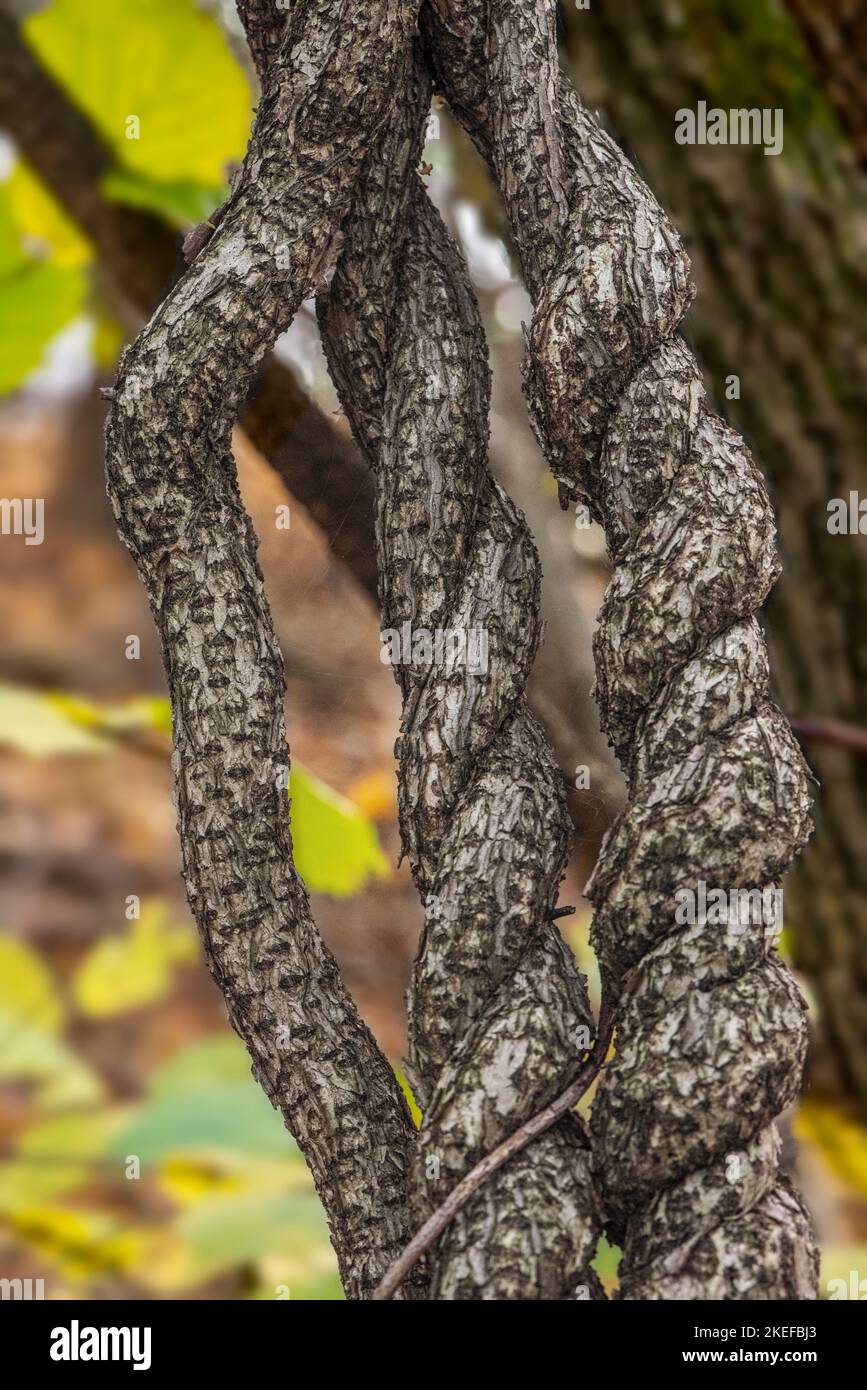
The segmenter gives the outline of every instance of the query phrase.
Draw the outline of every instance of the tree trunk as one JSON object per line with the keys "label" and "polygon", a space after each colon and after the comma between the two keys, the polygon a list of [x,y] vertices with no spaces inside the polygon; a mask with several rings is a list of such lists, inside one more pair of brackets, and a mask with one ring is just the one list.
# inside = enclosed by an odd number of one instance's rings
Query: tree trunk
{"label": "tree trunk", "polygon": [[[682,228],[700,290],[686,327],[704,365],[710,397],[728,420],[747,436],[768,474],[779,523],[786,578],[768,609],[773,669],[785,710],[794,718],[864,723],[863,693],[867,679],[867,537],[828,535],[827,503],[855,491],[867,498],[864,422],[867,417],[867,274],[864,254],[867,196],[861,176],[815,77],[798,29],[775,0],[705,0],[672,6],[664,0],[595,0],[590,12],[568,12],[568,48],[588,100],[604,109]],[[786,917],[796,960],[816,991],[836,1073],[835,1088],[856,1096],[867,1113],[867,760],[858,752],[811,740],[806,750],[822,788],[816,837],[787,889]],[[675,113],[703,99],[721,106],[785,109],[785,151],[780,158],[766,158],[760,149],[676,145]],[[728,399],[725,385],[732,374],[740,378],[740,399]],[[822,7],[807,4],[819,25]]]}

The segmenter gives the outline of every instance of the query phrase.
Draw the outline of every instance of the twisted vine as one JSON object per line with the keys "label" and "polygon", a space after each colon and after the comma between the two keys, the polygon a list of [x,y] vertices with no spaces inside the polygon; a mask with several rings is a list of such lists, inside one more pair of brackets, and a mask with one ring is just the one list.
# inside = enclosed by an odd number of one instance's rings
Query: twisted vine
{"label": "twisted vine", "polygon": [[[173,710],[175,786],[186,888],[211,971],[225,995],[229,1016],[253,1056],[254,1072],[305,1153],[329,1220],[344,1286],[350,1297],[367,1297],[409,1235],[408,1171],[414,1136],[409,1115],[390,1068],[360,1019],[312,920],[307,895],[293,866],[286,800],[289,767],[283,720],[283,664],[263,589],[253,530],[239,495],[230,437],[234,421],[261,360],[336,255],[335,236],[370,148],[385,120],[417,17],[413,0],[374,0],[361,12],[347,1],[307,0],[281,22],[281,43],[273,49],[244,167],[216,231],[121,361],[106,437],[107,485],[121,536],[136,562],[160,635]],[[247,0],[246,14],[257,23],[274,4]]]}
{"label": "twisted vine", "polygon": [[[425,925],[409,998],[410,1075],[423,1115],[415,1167],[415,1217],[421,1221],[481,1158],[561,1092],[576,1070],[593,1028],[585,986],[550,918],[567,856],[569,824],[554,758],[524,699],[525,684],[540,639],[538,558],[523,519],[487,470],[489,375],[483,330],[465,269],[415,170],[430,91],[426,73],[417,63],[406,76],[407,100],[374,153],[344,231],[343,251],[328,292],[318,300],[328,363],[357,438],[376,475],[376,521],[383,627],[395,633],[483,632],[487,637],[488,669],[474,672],[459,651],[430,656],[411,646],[394,670],[403,696],[398,790],[402,838],[425,909]],[[583,1127],[568,1114],[525,1154],[519,1154],[457,1215],[440,1243],[428,1296],[439,1299],[553,1299],[598,1296],[590,1265],[598,1230]]]}
{"label": "twisted vine", "polygon": [[[360,10],[326,0],[291,5],[276,26],[274,0],[241,0],[264,89],[245,166],[212,236],[193,247],[194,264],[123,359],[107,433],[107,480],[120,531],[146,585],[162,641],[174,712],[176,789],[187,887],[209,962],[261,1082],[305,1151],[330,1220],[346,1291],[367,1297],[420,1219],[477,1163],[562,1095],[585,1049],[591,1022],[583,984],[551,920],[569,835],[556,767],[522,694],[539,639],[537,558],[522,518],[486,470],[488,375],[481,324],[465,272],[414,171],[430,91],[411,38],[415,4],[383,0]],[[618,1049],[593,1109],[596,1167],[613,1235],[624,1244],[623,1295],[634,1298],[812,1298],[817,1264],[805,1209],[779,1173],[775,1115],[797,1093],[806,1039],[803,1006],[762,924],[673,923],[674,894],[703,880],[726,889],[774,885],[809,833],[809,799],[801,756],[769,694],[766,650],[754,615],[776,577],[773,518],[761,479],[743,445],[706,407],[696,363],[674,334],[693,292],[679,239],[633,169],[582,108],[558,70],[552,4],[429,2],[425,33],[439,80],[496,174],[535,303],[526,380],[533,418],[566,502],[584,498],[607,531],[615,567],[596,646],[601,719],[629,776],[631,802],[611,833],[590,887],[608,1000],[620,1001]],[[410,1005],[411,1076],[425,1115],[417,1146],[388,1067],[354,1010],[314,925],[293,864],[286,820],[282,666],[230,451],[230,428],[259,363],[304,297],[328,281],[343,235],[346,242],[321,313],[331,366],[358,438],[375,470],[384,625],[393,631],[486,633],[488,662],[474,671],[454,648],[432,660],[411,642],[397,671],[404,703],[399,749],[401,830],[426,912]],[[429,1291],[436,1298],[557,1298],[599,1293],[588,1267],[598,1229],[583,1127],[567,1113],[474,1193],[443,1236]]]}
{"label": "twisted vine", "polygon": [[587,892],[595,905],[594,939],[609,997],[615,1000],[629,974],[614,1060],[603,1076],[592,1115],[595,1167],[613,1237],[623,1244],[622,1297],[641,1299],[815,1298],[817,1259],[808,1214],[780,1169],[775,1116],[799,1094],[807,1037],[804,1006],[763,922],[675,922],[678,890],[764,888],[775,885],[810,833],[807,773],[786,721],[770,697],[766,648],[755,614],[778,575],[773,517],[762,479],[741,440],[707,408],[697,363],[675,333],[692,297],[688,261],[676,233],[633,167],[583,107],[558,66],[553,4],[429,2],[424,26],[437,81],[489,164],[500,189],[534,305],[526,373],[531,416],[566,505],[582,500],[605,528],[614,567],[595,642],[600,717],[628,777],[630,803],[609,834]]}

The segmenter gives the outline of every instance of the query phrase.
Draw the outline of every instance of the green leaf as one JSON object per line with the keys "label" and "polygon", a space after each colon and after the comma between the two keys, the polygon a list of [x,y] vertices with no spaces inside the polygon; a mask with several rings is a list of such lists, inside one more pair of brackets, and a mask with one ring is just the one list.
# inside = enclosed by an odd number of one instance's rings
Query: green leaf
{"label": "green leaf", "polygon": [[375,829],[356,806],[296,763],[290,775],[290,794],[292,806],[292,836],[296,867],[309,889],[341,897],[357,893],[371,877],[382,879],[390,877],[390,866],[379,844]]}
{"label": "green leaf", "polygon": [[121,4],[116,0],[53,0],[53,4],[24,20],[24,33],[39,57],[99,129],[124,168],[164,184],[187,181],[218,188],[226,177],[226,163],[242,157],[251,121],[251,94],[244,76],[214,18],[188,0],[136,0],[136,4]]}
{"label": "green leaf", "polygon": [[200,1278],[211,1277],[222,1270],[278,1252],[297,1257],[308,1257],[319,1251],[329,1263],[329,1243],[326,1219],[317,1198],[311,1195],[245,1195],[202,1203],[186,1212],[176,1226],[177,1233],[189,1247]]}
{"label": "green leaf", "polygon": [[229,1083],[256,1086],[251,1077],[251,1057],[236,1034],[228,1031],[214,1034],[179,1050],[152,1073],[148,1088],[150,1097],[163,1098],[182,1095],[201,1086],[211,1086]]}
{"label": "green leaf", "polygon": [[87,294],[87,280],[83,271],[26,258],[0,278],[0,321],[4,325],[0,340],[0,393],[8,393],[18,388],[35,368],[42,363],[46,348],[57,333],[82,312]]}
{"label": "green leaf", "polygon": [[110,746],[104,739],[74,723],[55,707],[52,697],[20,687],[0,683],[0,743],[30,756],[41,757],[62,754],[80,754],[106,751]]}
{"label": "green leaf", "polygon": [[242,1083],[227,1082],[200,1086],[166,1095],[158,1095],[146,1101],[132,1123],[113,1141],[111,1151],[119,1157],[135,1153],[145,1162],[157,1162],[169,1155],[215,1149],[266,1156],[285,1156],[293,1151],[293,1144],[279,1116],[253,1081],[249,1079]]}
{"label": "green leaf", "polygon": [[41,363],[52,339],[84,310],[88,293],[88,281],[81,249],[85,244],[37,179],[19,163],[8,180],[0,186],[0,320],[4,327],[0,340],[0,395],[16,390]]}
{"label": "green leaf", "polygon": [[160,215],[179,227],[203,222],[224,202],[228,191],[227,184],[216,186],[204,185],[188,180],[165,181],[153,179],[135,171],[118,169],[108,173],[102,180],[102,190],[111,201],[122,203]]}
{"label": "green leaf", "polygon": [[398,1067],[393,1065],[394,1074],[402,1090],[410,1111],[411,1117],[416,1128],[420,1128],[423,1118],[422,1113],[416,1101],[408,1080],[404,1074]]}
{"label": "green leaf", "polygon": [[303,1194],[235,1194],[207,1200],[185,1210],[169,1230],[156,1237],[136,1273],[142,1284],[165,1297],[197,1286],[220,1273],[241,1267],[258,1266],[259,1284],[249,1296],[276,1298],[278,1286],[287,1287],[291,1298],[316,1297],[319,1287],[329,1290],[324,1296],[340,1298],[339,1286],[335,1288],[336,1259],[329,1243],[325,1218],[314,1192]]}
{"label": "green leaf", "polygon": [[0,1082],[30,1083],[38,1086],[38,1102],[47,1108],[93,1104],[102,1098],[103,1088],[99,1078],[72,1051],[63,1041],[46,1030],[0,1010]]}
{"label": "green leaf", "polygon": [[9,182],[0,187],[0,283],[29,265],[32,258],[25,248],[9,195]]}
{"label": "green leaf", "polygon": [[618,1270],[622,1255],[622,1251],[619,1247],[610,1245],[604,1235],[599,1238],[596,1254],[591,1264],[609,1297],[618,1286]]}

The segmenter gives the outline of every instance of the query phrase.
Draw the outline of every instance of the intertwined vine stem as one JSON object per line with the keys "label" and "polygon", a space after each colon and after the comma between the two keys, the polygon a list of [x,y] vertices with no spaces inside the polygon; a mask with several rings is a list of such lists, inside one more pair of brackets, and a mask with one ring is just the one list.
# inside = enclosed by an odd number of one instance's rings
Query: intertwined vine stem
{"label": "intertwined vine stem", "polygon": [[807,1035],[804,1005],[762,922],[675,925],[676,893],[706,883],[725,890],[773,886],[809,836],[808,775],[785,720],[771,700],[764,640],[754,615],[777,576],[772,512],[762,480],[743,444],[706,406],[698,366],[675,332],[692,298],[688,261],[676,233],[633,167],[580,103],[558,64],[554,4],[430,2],[425,26],[438,82],[489,164],[501,192],[535,310],[528,337],[527,391],[534,424],[566,503],[584,501],[606,530],[615,571],[601,614],[595,646],[600,717],[629,778],[630,804],[609,835],[588,891],[596,909],[594,935],[608,993],[615,998],[628,971],[637,974],[619,1021],[617,1053],[600,1086],[592,1117],[596,1169],[614,1237],[623,1241],[622,1296],[634,1298],[814,1298],[818,1262],[807,1213],[779,1169],[775,1118],[800,1089]]}
{"label": "intertwined vine stem", "polygon": [[[550,917],[567,855],[568,825],[557,765],[524,700],[524,687],[540,639],[538,558],[523,519],[487,471],[488,366],[482,327],[465,269],[415,170],[421,129],[429,109],[429,80],[417,62],[408,76],[406,120],[397,117],[373,155],[344,234],[343,254],[319,313],[330,367],[364,453],[376,472],[378,553],[384,628],[393,632],[485,634],[488,669],[472,670],[463,653],[432,664],[412,648],[395,670],[403,696],[399,782],[402,837],[425,908],[425,926],[410,997],[410,1076],[424,1114],[415,1166],[415,1211],[421,1220],[475,1163],[557,1095],[574,1074],[593,1025],[584,985]],[[594,1295],[598,1287],[589,1266],[598,1236],[586,1141],[579,1121],[568,1114],[527,1153],[516,1158],[453,1220],[436,1254],[429,1293],[434,1298],[564,1298]]]}
{"label": "intertwined vine stem", "polygon": [[[465,270],[416,173],[431,72],[494,171],[535,308],[528,338],[527,388],[532,417],[565,501],[585,500],[606,529],[615,569],[595,642],[601,718],[628,775],[631,801],[609,837],[591,885],[608,1018],[619,1004],[617,1049],[593,1107],[594,1167],[612,1235],[624,1244],[623,1295],[634,1298],[814,1297],[816,1255],[803,1205],[779,1173],[775,1116],[798,1092],[806,1038],[803,1005],[762,924],[674,924],[675,892],[705,882],[728,889],[774,885],[809,833],[809,800],[802,758],[770,696],[766,653],[755,615],[777,574],[773,519],[761,478],[741,442],[707,409],[697,367],[675,332],[693,294],[680,239],[632,167],[583,108],[558,68],[553,5],[546,0],[427,0],[419,43],[413,0],[373,0],[364,8],[333,0],[239,0],[263,90],[245,166],[212,236],[191,246],[192,266],[122,361],[107,433],[108,490],[159,626],[174,710],[176,787],[186,882],[209,962],[262,1083],[304,1149],[328,1214],[347,1292],[367,1298],[419,1223],[475,1163],[529,1124],[572,1082],[591,1029],[585,987],[551,920],[569,837],[557,768],[523,693],[540,637],[538,559],[523,519],[487,471],[488,370],[481,323]],[[410,642],[396,671],[403,699],[399,781],[402,837],[426,911],[410,1001],[410,1071],[425,1117],[417,1140],[390,1070],[360,1021],[315,928],[293,864],[286,818],[282,667],[230,452],[230,428],[264,354],[310,292],[320,292],[323,337],[345,408],[375,476],[383,626],[396,632],[484,634],[488,660],[472,668],[464,646],[432,661]],[[427,1270],[416,1270],[403,1291],[441,1298],[558,1298],[599,1296],[589,1265],[598,1228],[586,1134],[574,1115],[559,1113],[456,1211]]]}
{"label": "intertwined vine stem", "polygon": [[412,0],[374,0],[363,9],[333,0],[307,0],[282,19],[282,42],[268,69],[244,168],[217,230],[121,362],[106,440],[108,488],[121,535],[138,566],[160,634],[173,709],[176,793],[186,886],[210,967],[226,998],[230,1016],[253,1056],[255,1073],[302,1147],[327,1213],[345,1287],[351,1297],[366,1297],[410,1234],[408,1184],[413,1128],[392,1072],[357,1014],[311,918],[307,897],[294,869],[286,806],[288,759],[283,723],[284,669],[263,589],[252,528],[239,496],[230,439],[232,424],[266,352],[334,258],[334,239],[369,148],[387,117],[417,17]]}

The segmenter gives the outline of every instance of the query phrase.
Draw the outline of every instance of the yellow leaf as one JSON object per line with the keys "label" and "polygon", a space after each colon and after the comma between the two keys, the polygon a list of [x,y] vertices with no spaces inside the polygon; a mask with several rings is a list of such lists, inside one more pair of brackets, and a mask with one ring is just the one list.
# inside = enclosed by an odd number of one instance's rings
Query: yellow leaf
{"label": "yellow leaf", "polygon": [[19,160],[6,185],[15,224],[26,239],[29,249],[49,255],[55,264],[67,268],[77,268],[88,264],[93,257],[93,248],[38,176],[25,162]]}
{"label": "yellow leaf", "polygon": [[85,1106],[93,1104],[101,1099],[104,1087],[98,1077],[68,1046],[63,1040],[15,1015],[0,1010],[0,1082],[6,1080],[38,1087],[38,1103],[45,1108]]}
{"label": "yellow leaf", "polygon": [[73,979],[72,990],[77,1003],[83,1012],[93,1017],[104,1017],[149,1005],[165,997],[173,987],[173,970],[175,966],[196,963],[199,958],[198,941],[192,928],[189,924],[170,925],[165,908],[157,903],[145,907],[139,920],[132,923],[126,932],[105,938],[95,945],[84,959]]}
{"label": "yellow leaf", "polygon": [[146,1234],[124,1225],[114,1218],[95,1213],[54,1206],[35,1206],[7,1215],[7,1225],[18,1238],[58,1267],[62,1276],[76,1282],[92,1282],[106,1277],[127,1274],[141,1262],[147,1243]]}
{"label": "yellow leaf", "polygon": [[248,84],[215,19],[190,0],[137,0],[132,6],[113,0],[55,0],[24,20],[25,36],[43,63],[100,130],[119,162],[129,169],[164,180],[193,179],[205,184],[221,184],[227,162],[242,157],[251,121],[251,98]]}
{"label": "yellow leaf", "polygon": [[93,1176],[95,1163],[101,1156],[109,1137],[125,1119],[123,1109],[89,1109],[55,1115],[28,1128],[20,1139],[15,1157],[0,1165],[0,1211],[20,1210],[52,1201],[80,1187]]}
{"label": "yellow leaf", "polygon": [[191,1156],[173,1156],[161,1165],[158,1180],[161,1187],[170,1198],[179,1205],[189,1205],[201,1200],[244,1191],[246,1186],[243,1177],[201,1157]]}
{"label": "yellow leaf", "polygon": [[7,1016],[19,1019],[52,1034],[59,1032],[64,1018],[64,1007],[52,975],[35,951],[25,943],[9,937],[0,938],[0,1009]]}
{"label": "yellow leaf", "polygon": [[275,1160],[244,1153],[233,1154],[216,1148],[210,1150],[206,1148],[174,1152],[166,1156],[159,1168],[157,1182],[161,1189],[179,1206],[188,1206],[216,1197],[236,1194],[295,1193],[312,1191],[312,1180],[308,1167],[294,1155],[289,1160]]}
{"label": "yellow leaf", "polygon": [[394,1073],[407,1102],[411,1117],[416,1128],[420,1128],[423,1116],[411,1088],[408,1080],[400,1068],[392,1064]]}
{"label": "yellow leaf", "polygon": [[867,1195],[867,1128],[834,1106],[822,1101],[809,1099],[802,1103],[795,1118],[794,1129],[799,1141],[816,1145],[834,1172],[859,1193]]}
{"label": "yellow leaf", "polygon": [[112,745],[94,733],[73,723],[53,703],[52,697],[20,687],[0,683],[0,743],[11,747],[16,751],[34,757],[68,754],[94,753],[106,751]]}

